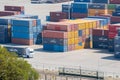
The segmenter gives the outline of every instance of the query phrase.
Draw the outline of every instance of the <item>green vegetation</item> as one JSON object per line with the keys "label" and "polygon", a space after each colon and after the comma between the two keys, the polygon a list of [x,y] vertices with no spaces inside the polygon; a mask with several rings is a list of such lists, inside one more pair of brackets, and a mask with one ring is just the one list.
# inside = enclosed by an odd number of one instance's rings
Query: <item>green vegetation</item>
{"label": "green vegetation", "polygon": [[32,68],[30,64],[26,63],[28,62],[26,61],[25,60],[21,58],[16,58],[18,57],[14,54],[16,53],[11,53],[9,52],[4,48],[0,46],[0,80],[38,80],[39,76],[38,72],[34,69]]}

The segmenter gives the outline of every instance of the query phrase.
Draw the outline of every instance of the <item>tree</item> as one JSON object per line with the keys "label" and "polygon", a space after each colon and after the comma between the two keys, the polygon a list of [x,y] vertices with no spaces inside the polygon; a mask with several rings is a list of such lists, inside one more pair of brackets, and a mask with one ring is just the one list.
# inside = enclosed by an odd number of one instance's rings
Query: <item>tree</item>
{"label": "tree", "polygon": [[33,68],[32,68],[30,64],[27,64],[29,63],[22,58],[20,58],[16,57],[15,53],[8,52],[7,49],[4,48],[0,46],[0,80],[38,80],[39,76],[38,72]]}

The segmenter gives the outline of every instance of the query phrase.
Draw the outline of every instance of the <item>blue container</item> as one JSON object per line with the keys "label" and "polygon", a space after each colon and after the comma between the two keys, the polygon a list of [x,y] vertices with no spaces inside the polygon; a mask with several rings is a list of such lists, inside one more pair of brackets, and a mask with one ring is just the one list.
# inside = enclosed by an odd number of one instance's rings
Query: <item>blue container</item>
{"label": "blue container", "polygon": [[36,44],[42,44],[42,33],[39,33],[37,36]]}
{"label": "blue container", "polygon": [[27,39],[33,39],[33,34],[26,33],[20,32],[22,33],[18,32],[12,32],[12,38],[16,38]]}
{"label": "blue container", "polygon": [[68,50],[67,46],[59,46],[59,51],[62,52],[67,52]]}
{"label": "blue container", "polygon": [[40,19],[36,19],[36,25],[41,25],[41,20]]}
{"label": "blue container", "polygon": [[108,49],[108,43],[107,42],[103,42],[93,41],[93,48],[102,49]]}
{"label": "blue container", "polygon": [[19,32],[23,33],[21,32],[26,33],[24,32],[29,33],[37,32],[37,27],[32,27],[20,26],[12,26],[11,31],[15,32]]}
{"label": "blue container", "polygon": [[114,47],[114,51],[116,52],[120,52],[120,45],[119,44],[115,44]]}
{"label": "blue container", "polygon": [[68,51],[67,46],[63,46],[51,44],[43,44],[43,50],[51,51],[60,52],[64,52]]}
{"label": "blue container", "polygon": [[114,55],[115,58],[120,58],[120,52],[115,52]]}
{"label": "blue container", "polygon": [[0,18],[0,25],[6,25],[11,24],[11,20],[9,19]]}
{"label": "blue container", "polygon": [[90,3],[92,1],[90,0],[74,0],[74,2],[85,2]]}
{"label": "blue container", "polygon": [[78,33],[79,36],[82,36],[83,30],[79,30]]}
{"label": "blue container", "polygon": [[115,44],[120,45],[120,36],[116,36],[114,40],[114,44],[117,45]]}
{"label": "blue container", "polygon": [[120,11],[118,12],[114,12],[113,11],[112,16],[120,16]]}
{"label": "blue container", "polygon": [[104,36],[93,36],[93,41],[106,42],[108,43],[108,37]]}
{"label": "blue container", "polygon": [[11,22],[12,26],[22,26],[31,27],[36,26],[34,22],[36,20],[34,19],[13,19]]}
{"label": "blue container", "polygon": [[8,36],[8,33],[4,32],[0,32],[0,43],[10,43],[11,41],[11,37]]}
{"label": "blue container", "polygon": [[8,32],[8,26],[6,25],[0,25],[0,32]]}
{"label": "blue container", "polygon": [[107,0],[92,0],[92,3],[101,3],[108,4],[109,1]]}
{"label": "blue container", "polygon": [[43,50],[52,51],[54,51],[54,46],[51,44],[43,44]]}
{"label": "blue container", "polygon": [[72,3],[71,6],[73,8],[86,9],[88,8],[88,4],[86,3]]}
{"label": "blue container", "polygon": [[[88,4],[88,8],[91,9],[106,9],[107,6],[104,4]],[[103,0],[101,0],[101,1],[102,1]]]}
{"label": "blue container", "polygon": [[108,44],[108,49],[110,52],[114,52],[114,39],[109,39]]}
{"label": "blue container", "polygon": [[78,8],[72,8],[71,12],[76,13],[88,13],[88,9],[86,9],[80,8],[82,9]]}
{"label": "blue container", "polygon": [[38,15],[15,15],[15,17],[20,18],[29,18],[34,19],[38,19]]}
{"label": "blue container", "polygon": [[66,4],[62,4],[62,12],[71,12],[71,5]]}
{"label": "blue container", "polygon": [[50,21],[50,16],[46,16],[46,21]]}

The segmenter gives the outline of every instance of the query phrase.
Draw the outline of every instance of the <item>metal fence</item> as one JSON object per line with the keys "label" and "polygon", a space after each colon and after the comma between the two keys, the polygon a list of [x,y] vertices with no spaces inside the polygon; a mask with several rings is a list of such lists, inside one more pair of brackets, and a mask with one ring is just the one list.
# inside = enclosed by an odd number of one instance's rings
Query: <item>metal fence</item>
{"label": "metal fence", "polygon": [[68,65],[70,66],[64,65],[48,64],[39,64],[34,66],[39,72],[40,70],[40,80],[120,80],[120,73],[107,72],[99,71],[98,69],[92,68],[88,67],[90,68],[87,68],[79,66],[72,66]]}

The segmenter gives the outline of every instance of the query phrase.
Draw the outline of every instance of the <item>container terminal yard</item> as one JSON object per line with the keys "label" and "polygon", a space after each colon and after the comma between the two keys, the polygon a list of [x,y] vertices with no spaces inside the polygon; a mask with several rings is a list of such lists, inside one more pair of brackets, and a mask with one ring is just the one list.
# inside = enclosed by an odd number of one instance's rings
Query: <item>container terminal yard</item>
{"label": "container terminal yard", "polygon": [[[64,0],[65,2],[45,3],[44,2],[40,3],[40,0],[5,0],[1,0],[0,3],[0,45],[4,46],[17,47],[28,47],[35,50],[32,58],[25,58],[26,61],[32,65],[32,67],[39,71],[40,75],[40,80],[120,80],[120,25],[120,14],[119,16],[120,10],[120,0],[103,0],[105,1],[97,0],[78,0],[68,1]],[[7,32],[5,32],[6,30],[7,28]]]}

